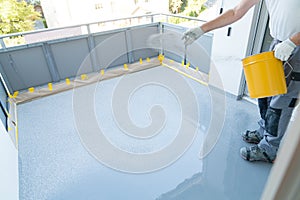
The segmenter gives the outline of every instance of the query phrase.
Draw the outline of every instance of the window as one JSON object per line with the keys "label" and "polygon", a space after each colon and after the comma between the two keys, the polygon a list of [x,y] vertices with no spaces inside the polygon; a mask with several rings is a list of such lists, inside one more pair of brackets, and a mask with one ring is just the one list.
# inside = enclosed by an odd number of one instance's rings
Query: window
{"label": "window", "polygon": [[103,8],[103,7],[102,3],[98,3],[96,4],[95,5],[95,9],[98,10]]}

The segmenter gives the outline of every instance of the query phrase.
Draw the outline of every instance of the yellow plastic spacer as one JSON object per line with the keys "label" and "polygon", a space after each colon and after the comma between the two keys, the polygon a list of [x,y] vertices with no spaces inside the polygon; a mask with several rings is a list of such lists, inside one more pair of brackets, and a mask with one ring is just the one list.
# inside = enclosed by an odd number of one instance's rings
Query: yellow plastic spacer
{"label": "yellow plastic spacer", "polygon": [[164,57],[161,53],[158,57],[158,59],[160,62],[161,65],[163,60],[164,60]]}
{"label": "yellow plastic spacer", "polygon": [[31,93],[35,92],[34,91],[34,87],[31,87],[27,90]]}
{"label": "yellow plastic spacer", "polygon": [[10,127],[8,127],[8,131],[11,131],[13,129]]}
{"label": "yellow plastic spacer", "polygon": [[186,65],[187,70],[190,66],[190,63],[188,62]]}
{"label": "yellow plastic spacer", "polygon": [[86,74],[82,74],[81,76],[81,80],[83,80],[87,79],[87,75]]}
{"label": "yellow plastic spacer", "polygon": [[196,66],[196,72],[200,71],[199,70],[198,66],[197,68]]}
{"label": "yellow plastic spacer", "polygon": [[128,65],[126,64],[124,64],[124,69],[127,70],[128,70]]}
{"label": "yellow plastic spacer", "polygon": [[184,60],[182,60],[181,65],[182,66],[186,65],[184,64]]}
{"label": "yellow plastic spacer", "polygon": [[15,98],[18,96],[19,92],[20,91],[16,91],[14,92],[12,97]]}
{"label": "yellow plastic spacer", "polygon": [[147,62],[150,62],[150,58],[148,56],[146,59]]}
{"label": "yellow plastic spacer", "polygon": [[52,91],[53,89],[52,83],[48,83],[48,87],[49,91]]}
{"label": "yellow plastic spacer", "polygon": [[174,63],[174,60],[169,60],[170,63]]}
{"label": "yellow plastic spacer", "polygon": [[141,64],[143,64],[143,59],[141,57],[139,60],[140,65]]}
{"label": "yellow plastic spacer", "polygon": [[70,79],[68,78],[66,78],[66,84],[69,85],[70,85]]}
{"label": "yellow plastic spacer", "polygon": [[101,75],[104,75],[104,70],[103,68],[100,72]]}

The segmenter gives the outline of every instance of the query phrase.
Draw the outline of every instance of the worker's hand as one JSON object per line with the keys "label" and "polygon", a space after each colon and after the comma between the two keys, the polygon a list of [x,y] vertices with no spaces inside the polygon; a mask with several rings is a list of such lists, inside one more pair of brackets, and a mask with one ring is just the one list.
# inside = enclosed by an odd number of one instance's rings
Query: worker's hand
{"label": "worker's hand", "polygon": [[276,45],[274,49],[275,51],[274,55],[275,55],[276,58],[281,60],[282,61],[287,61],[288,59],[291,55],[293,51],[296,47],[296,45],[289,39],[286,40]]}
{"label": "worker's hand", "polygon": [[184,40],[184,44],[186,45],[190,45],[191,44],[201,36],[205,33],[204,32],[200,27],[194,27],[196,28],[192,28],[186,31],[183,35],[182,39]]}

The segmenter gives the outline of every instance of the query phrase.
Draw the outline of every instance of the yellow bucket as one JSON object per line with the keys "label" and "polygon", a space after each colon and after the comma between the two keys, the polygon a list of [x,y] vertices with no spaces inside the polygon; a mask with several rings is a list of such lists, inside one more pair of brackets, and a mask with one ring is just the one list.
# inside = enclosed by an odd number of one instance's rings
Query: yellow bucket
{"label": "yellow bucket", "polygon": [[243,66],[249,93],[251,98],[259,98],[272,96],[282,94],[286,94],[287,90],[284,72],[282,62],[274,57],[274,52],[270,51],[247,57],[242,60]]}

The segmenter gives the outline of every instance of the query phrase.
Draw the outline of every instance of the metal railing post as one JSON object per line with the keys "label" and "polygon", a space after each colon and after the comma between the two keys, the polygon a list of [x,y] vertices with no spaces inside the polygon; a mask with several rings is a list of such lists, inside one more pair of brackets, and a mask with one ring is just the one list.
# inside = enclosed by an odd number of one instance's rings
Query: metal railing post
{"label": "metal railing post", "polygon": [[128,63],[133,63],[134,61],[133,48],[131,35],[130,30],[125,30],[125,39],[127,51],[127,55]]}
{"label": "metal railing post", "polygon": [[3,40],[3,38],[0,38],[0,43],[2,48],[5,49],[6,49],[6,46]]}
{"label": "metal railing post", "polygon": [[95,48],[95,44],[93,36],[90,29],[90,24],[87,24],[86,27],[87,27],[88,35],[88,44],[89,52],[91,56],[90,59],[91,57],[91,62],[92,66],[91,66],[94,72],[96,71],[97,66],[96,66],[98,62],[97,57],[94,52],[93,54],[92,52]]}
{"label": "metal railing post", "polygon": [[[163,29],[164,29],[163,23],[161,22],[159,22],[159,33],[162,35],[164,31]],[[163,43],[161,43],[160,50],[159,49],[159,54],[162,54],[162,56],[164,52],[163,49],[164,51],[163,47]]]}
{"label": "metal railing post", "polygon": [[57,82],[60,81],[60,77],[58,71],[55,60],[54,59],[53,54],[51,50],[51,48],[48,43],[44,42],[42,47],[45,58],[48,68],[49,71],[53,82]]}

